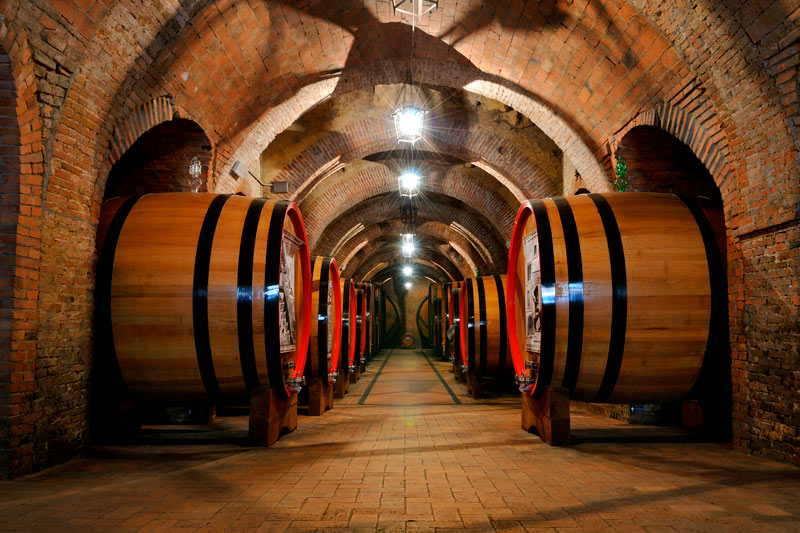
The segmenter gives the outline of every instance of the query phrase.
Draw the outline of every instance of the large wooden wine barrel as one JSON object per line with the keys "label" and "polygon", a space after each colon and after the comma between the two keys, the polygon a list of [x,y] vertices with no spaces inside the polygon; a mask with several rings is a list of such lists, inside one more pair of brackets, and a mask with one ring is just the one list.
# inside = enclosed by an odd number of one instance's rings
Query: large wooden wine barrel
{"label": "large wooden wine barrel", "polygon": [[396,345],[396,341],[400,339],[401,332],[400,315],[398,305],[392,297],[387,295],[386,328],[387,326],[387,341],[389,346]]}
{"label": "large wooden wine barrel", "polygon": [[339,376],[343,379],[347,377],[355,368],[358,350],[357,341],[357,296],[356,285],[352,278],[347,278],[340,281],[340,287],[343,302],[342,311],[341,344],[339,364]]}
{"label": "large wooden wine barrel", "polygon": [[658,402],[682,399],[689,395],[721,342],[725,344],[726,304],[726,284],[719,239],[724,239],[723,214],[688,198],[665,194],[641,193],[611,193],[525,201],[518,212],[510,245],[507,307],[508,329],[517,378],[533,394],[539,396],[547,386],[565,387],[574,399],[596,402]]}
{"label": "large wooden wine barrel", "polygon": [[430,298],[426,296],[422,301],[418,307],[415,319],[420,338],[420,342],[421,346],[426,347],[430,346],[431,340],[431,331],[430,323],[428,322]]}
{"label": "large wooden wine barrel", "polygon": [[301,214],[295,203],[215,194],[168,193],[112,200],[103,205],[98,232],[99,263],[97,273],[96,304],[99,352],[116,359],[124,383],[137,400],[156,403],[189,403],[211,401],[221,404],[247,403],[252,389],[270,387],[286,398],[296,389],[303,373],[308,348],[311,314],[311,278],[307,238]]}
{"label": "large wooden wine barrel", "polygon": [[508,343],[505,296],[507,291],[505,274],[466,279],[463,283],[460,293],[460,352],[465,372],[479,376],[499,378],[514,376],[514,369],[509,350]]}
{"label": "large wooden wine barrel", "polygon": [[356,343],[358,352],[356,358],[357,362],[362,365],[366,363],[367,357],[367,318],[366,314],[367,306],[367,298],[364,284],[359,282],[357,292],[357,308],[356,331]]}
{"label": "large wooden wine barrel", "polygon": [[454,342],[447,342],[448,350],[447,354],[450,361],[460,365],[463,364],[461,353],[461,343],[457,341],[460,335],[461,323],[461,297],[463,282],[459,286],[455,286],[449,291],[448,302],[449,309],[447,315],[449,321],[446,330],[449,330],[452,326],[454,329]]}
{"label": "large wooden wine barrel", "polygon": [[374,351],[377,353],[382,347],[383,340],[382,336],[384,325],[384,292],[380,285],[375,285],[375,295],[374,308],[375,322],[373,339],[374,337]]}
{"label": "large wooden wine barrel", "polygon": [[441,312],[442,298],[441,300],[442,285],[438,283],[432,283],[429,285],[428,300],[428,323],[430,327],[430,334],[432,341],[435,355],[441,357],[443,354],[443,348],[441,328],[442,327],[441,316]]}
{"label": "large wooden wine barrel", "polygon": [[374,355],[374,318],[374,285],[369,282],[364,282],[363,284],[365,299],[365,316],[366,324],[365,351],[367,361],[371,360]]}
{"label": "large wooden wine barrel", "polygon": [[452,350],[448,342],[446,334],[450,323],[449,311],[451,306],[450,303],[450,297],[452,289],[458,286],[459,282],[445,282],[441,284],[441,297],[442,295],[441,313],[439,318],[440,324],[440,340],[443,352],[446,354],[450,354]]}
{"label": "large wooden wine barrel", "polygon": [[312,286],[311,309],[317,313],[312,315],[308,355],[306,362],[305,375],[307,379],[321,379],[325,383],[333,384],[337,376],[342,342],[342,320],[343,306],[340,276],[335,259],[321,256],[311,257]]}

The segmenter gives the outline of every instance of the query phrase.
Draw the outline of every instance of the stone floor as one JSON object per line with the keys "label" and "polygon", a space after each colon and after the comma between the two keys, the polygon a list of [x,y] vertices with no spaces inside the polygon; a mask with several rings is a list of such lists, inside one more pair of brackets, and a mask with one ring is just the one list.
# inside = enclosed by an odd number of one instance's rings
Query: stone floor
{"label": "stone floor", "polygon": [[419,351],[393,350],[380,354],[345,398],[322,417],[301,416],[297,430],[266,450],[244,447],[246,417],[219,417],[212,427],[150,427],[131,445],[96,447],[87,456],[23,479],[0,483],[0,531],[82,530],[121,531],[293,531],[331,530],[354,531],[611,531],[800,531],[800,469],[733,452],[728,446],[707,442],[682,430],[628,425],[579,410],[573,410],[573,446],[554,449],[521,429],[518,402],[512,394],[475,402],[455,380],[445,364]]}

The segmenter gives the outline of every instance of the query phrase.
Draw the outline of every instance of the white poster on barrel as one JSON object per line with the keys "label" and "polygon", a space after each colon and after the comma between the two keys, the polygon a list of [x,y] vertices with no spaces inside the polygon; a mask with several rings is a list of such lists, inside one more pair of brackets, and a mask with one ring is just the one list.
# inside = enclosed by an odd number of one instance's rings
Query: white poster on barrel
{"label": "white poster on barrel", "polygon": [[523,239],[523,249],[525,260],[525,312],[526,334],[526,349],[530,352],[539,353],[541,349],[541,331],[542,327],[541,314],[541,281],[538,239],[538,235],[535,230]]}

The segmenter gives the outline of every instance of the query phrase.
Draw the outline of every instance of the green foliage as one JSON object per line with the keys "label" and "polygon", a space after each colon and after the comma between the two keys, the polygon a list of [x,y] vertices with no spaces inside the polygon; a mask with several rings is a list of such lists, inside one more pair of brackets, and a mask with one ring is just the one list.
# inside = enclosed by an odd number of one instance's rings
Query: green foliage
{"label": "green foliage", "polygon": [[614,183],[617,188],[619,192],[623,192],[627,189],[628,181],[626,177],[627,173],[627,165],[624,157],[621,156],[617,158],[616,173],[617,178],[615,179]]}

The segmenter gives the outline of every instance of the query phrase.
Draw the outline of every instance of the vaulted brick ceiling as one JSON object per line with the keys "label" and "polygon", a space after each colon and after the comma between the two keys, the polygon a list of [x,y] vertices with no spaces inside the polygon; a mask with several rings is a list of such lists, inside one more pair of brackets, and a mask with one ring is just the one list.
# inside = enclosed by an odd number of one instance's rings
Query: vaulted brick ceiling
{"label": "vaulted brick ceiling", "polygon": [[[322,255],[332,255],[351,272],[371,271],[372,266],[382,260],[384,248],[399,254],[399,236],[405,229],[399,224],[387,224],[400,218],[399,175],[410,168],[422,174],[420,194],[413,199],[423,221],[438,221],[441,230],[427,223],[428,238],[418,240],[422,249],[435,255],[446,253],[457,267],[456,277],[474,276],[478,272],[504,272],[507,252],[504,243],[512,231],[513,221],[521,198],[555,195],[561,191],[562,151],[538,127],[519,113],[499,102],[464,91],[413,84],[411,79],[408,84],[382,85],[332,97],[304,114],[268,145],[259,158],[262,181],[288,180],[290,191],[286,196],[301,203],[313,252]],[[413,145],[399,142],[390,113],[408,103],[427,110],[423,138]],[[354,227],[382,223],[380,232],[352,233]],[[367,238],[372,241],[351,260],[349,253]],[[474,164],[491,161],[496,174],[492,175]],[[491,249],[484,258],[478,248]],[[452,229],[453,225],[463,229],[461,235]]]}

